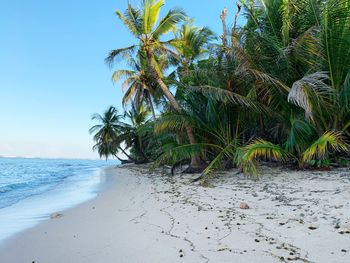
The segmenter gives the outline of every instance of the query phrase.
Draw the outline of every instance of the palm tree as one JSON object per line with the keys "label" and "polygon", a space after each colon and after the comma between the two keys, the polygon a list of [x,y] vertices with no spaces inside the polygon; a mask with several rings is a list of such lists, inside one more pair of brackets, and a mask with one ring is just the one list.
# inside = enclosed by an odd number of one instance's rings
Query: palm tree
{"label": "palm tree", "polygon": [[[273,160],[303,166],[328,165],[341,158],[345,159],[349,157],[350,118],[350,0],[239,0],[231,29],[226,22],[231,10],[224,9],[220,17],[223,27],[222,43],[210,44],[214,37],[210,29],[197,27],[186,19],[182,10],[172,9],[159,19],[159,14],[165,0],[142,0],[142,8],[135,8],[129,4],[125,14],[117,11],[117,15],[138,41],[129,47],[111,51],[106,60],[111,66],[119,57],[129,64],[130,69],[114,71],[113,81],[124,79],[123,86],[126,90],[123,100],[124,105],[131,101],[131,106],[125,114],[127,124],[122,122],[121,115],[112,121],[116,126],[112,132],[100,131],[104,125],[94,128],[96,147],[101,156],[110,156],[123,149],[117,148],[123,143],[136,161],[156,160],[155,164],[164,163],[173,165],[191,160],[191,167],[199,167],[201,162],[208,164],[200,178],[210,175],[212,171],[236,166],[247,174],[257,174],[260,160]],[[157,119],[147,119],[150,111],[154,113],[153,104],[165,98],[167,103],[161,108]],[[241,26],[237,24],[241,13],[246,15],[245,25]],[[171,31],[175,34],[173,38],[165,35]],[[103,120],[104,116],[95,119]]]}
{"label": "palm tree", "polygon": [[[160,157],[159,162],[166,160],[171,163],[176,163],[178,159],[188,158],[190,152],[206,151],[210,163],[204,173],[210,172],[214,168],[223,167],[223,161],[234,157],[234,163],[247,173],[256,173],[256,159],[299,160],[324,157],[323,149],[334,151],[337,146],[340,151],[347,152],[346,147],[340,147],[339,140],[331,139],[339,144],[334,147],[329,141],[330,147],[324,147],[324,139],[328,129],[332,128],[330,119],[338,102],[331,103],[333,97],[338,98],[329,86],[327,73],[323,71],[323,55],[318,26],[323,18],[319,13],[320,3],[314,0],[286,1],[264,0],[261,5],[254,5],[251,0],[241,1],[243,5],[249,15],[247,25],[242,29],[233,28],[230,38],[223,42],[225,56],[214,56],[205,61],[200,61],[187,79],[180,79],[182,85],[189,90],[201,91],[208,99],[201,101],[197,92],[193,101],[188,93],[181,100],[182,105],[186,104],[186,114],[175,116],[164,115],[158,123],[157,130],[161,131],[167,128],[170,130],[183,129],[185,123],[191,123],[195,127],[200,143],[196,145],[176,145]],[[341,26],[339,36],[350,36],[345,25],[349,25],[348,12],[336,12],[333,9],[334,25],[340,22]],[[226,106],[222,108],[230,99],[235,104],[245,104],[251,108],[247,111],[244,107]],[[339,82],[349,91],[350,77]],[[344,104],[348,104],[350,96],[342,92]],[[205,118],[204,114],[217,117],[214,121],[210,118]],[[225,119],[225,124],[217,128],[215,126]],[[321,154],[312,154],[316,152],[321,148]],[[226,37],[229,34],[225,23]],[[331,0],[327,4],[333,2],[332,9],[336,2]],[[225,9],[222,19],[228,13]],[[213,102],[213,98],[217,99],[220,103]],[[315,141],[314,145],[309,146],[311,141]],[[343,4],[342,9],[350,6]],[[347,44],[343,38],[342,45]],[[344,127],[349,128],[350,122]],[[198,132],[204,137],[199,138]],[[205,64],[211,65],[205,69]],[[199,81],[194,78],[199,75]],[[340,112],[349,112],[344,109]],[[291,153],[298,155],[295,158]],[[306,118],[302,116],[304,111]]]}
{"label": "palm tree", "polygon": [[101,123],[95,125],[89,129],[90,134],[94,134],[93,139],[96,143],[93,147],[93,150],[97,150],[100,156],[100,157],[104,157],[107,159],[111,156],[117,157],[121,161],[125,161],[120,159],[117,155],[119,150],[125,155],[133,162],[133,158],[123,149],[121,145],[125,140],[125,131],[129,129],[131,126],[121,121],[123,117],[122,115],[118,115],[118,112],[116,108],[111,105],[102,115],[98,114],[94,114],[91,120],[95,120]]}
{"label": "palm tree", "polygon": [[176,33],[175,39],[172,42],[172,44],[175,48],[180,61],[180,70],[187,72],[192,64],[199,59],[203,59],[209,52],[208,48],[208,44],[215,38],[213,33],[210,29],[206,27],[202,28],[197,27],[193,25],[193,21],[192,20],[183,24],[179,30]]}
{"label": "palm tree", "polygon": [[155,84],[147,73],[147,64],[144,58],[143,60],[141,56],[137,56],[137,60],[132,57],[129,58],[128,63],[131,68],[130,70],[117,70],[113,73],[112,78],[113,83],[123,79],[122,87],[125,92],[122,101],[124,108],[132,100],[132,107],[140,108],[145,100],[152,113],[154,121],[156,118],[152,97],[158,97],[156,84]]}
{"label": "palm tree", "polygon": [[128,136],[127,143],[128,147],[134,151],[139,163],[148,162],[148,158],[145,153],[147,145],[143,144],[148,142],[144,142],[142,134],[147,125],[149,116],[149,112],[142,103],[138,108],[132,103],[131,109],[125,112],[125,115],[131,123],[130,129],[128,129]]}
{"label": "palm tree", "polygon": [[[166,0],[142,0],[142,8],[140,9],[132,7],[130,3],[127,9],[123,15],[119,10],[116,13],[120,20],[127,26],[130,31],[138,41],[138,43],[124,48],[112,50],[106,60],[111,66],[117,57],[125,57],[135,53],[136,51],[140,54],[145,54],[148,66],[148,73],[158,85],[174,110],[178,112],[182,111],[181,107],[170,90],[167,85],[163,80],[163,73],[160,69],[156,58],[158,55],[165,54],[171,57],[177,57],[170,47],[171,40],[165,41],[160,39],[175,28],[180,22],[185,21],[186,16],[183,10],[177,9],[170,9],[163,18],[159,19],[159,13]],[[187,126],[186,130],[188,138],[191,144],[195,144],[196,140],[191,126]],[[191,158],[191,167],[195,170],[199,168],[201,163],[197,155]]]}

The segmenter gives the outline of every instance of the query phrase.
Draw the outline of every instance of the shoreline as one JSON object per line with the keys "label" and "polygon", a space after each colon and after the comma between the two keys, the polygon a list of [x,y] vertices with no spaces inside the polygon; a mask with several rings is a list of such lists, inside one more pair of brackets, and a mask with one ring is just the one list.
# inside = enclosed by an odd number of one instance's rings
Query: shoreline
{"label": "shoreline", "polygon": [[[291,262],[350,262],[350,174],[348,169],[339,169],[325,172],[313,171],[293,171],[264,167],[264,172],[260,180],[254,180],[235,174],[235,170],[223,173],[210,181],[210,185],[202,186],[189,182],[195,175],[177,175],[173,177],[159,173],[150,174],[145,166],[126,165],[116,168],[108,168],[106,187],[93,199],[62,212],[62,217],[47,220],[32,228],[18,234],[0,244],[0,252],[2,260],[7,263],[32,262],[92,262],[96,263],[123,262]],[[241,202],[246,202],[251,209],[239,209]]]}
{"label": "shoreline", "polygon": [[0,230],[0,244],[5,242],[13,236],[34,227],[43,222],[50,219],[51,215],[59,211],[63,211],[71,209],[96,197],[96,195],[105,188],[104,170],[108,168],[96,168],[87,173],[79,173],[68,177],[50,189],[40,194],[34,194],[18,201],[15,203],[0,209],[0,223],[4,228]]}

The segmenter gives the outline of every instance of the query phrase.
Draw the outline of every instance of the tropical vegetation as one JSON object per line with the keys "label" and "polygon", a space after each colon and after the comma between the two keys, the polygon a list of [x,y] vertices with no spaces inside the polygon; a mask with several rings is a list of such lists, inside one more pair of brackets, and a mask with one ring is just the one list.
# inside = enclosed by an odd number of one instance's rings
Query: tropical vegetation
{"label": "tropical vegetation", "polygon": [[[202,176],[207,176],[217,170],[237,167],[247,174],[258,174],[260,162],[276,162],[304,168],[313,167],[328,167],[332,165],[345,165],[349,163],[350,115],[350,0],[238,0],[234,8],[224,8],[220,16],[223,31],[218,36],[208,28],[195,26],[182,9],[172,8],[161,18],[159,13],[165,4],[165,0],[142,0],[140,9],[129,4],[125,12],[116,11],[117,17],[123,22],[135,39],[134,44],[111,51],[105,61],[112,68],[122,59],[129,66],[124,69],[117,69],[112,76],[113,82],[122,80],[125,91],[123,103],[127,117],[131,120],[123,123],[115,108],[110,107],[103,116],[93,115],[102,123],[91,128],[99,155],[104,157],[115,156],[121,151],[128,151],[132,161],[151,161],[154,166],[166,164],[170,165],[189,164],[186,172],[202,172]],[[230,16],[234,21],[227,21]]]}

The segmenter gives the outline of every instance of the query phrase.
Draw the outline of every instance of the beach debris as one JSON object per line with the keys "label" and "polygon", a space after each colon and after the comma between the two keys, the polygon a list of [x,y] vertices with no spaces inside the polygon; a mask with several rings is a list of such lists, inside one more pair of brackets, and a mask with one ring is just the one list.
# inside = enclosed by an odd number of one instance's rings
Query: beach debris
{"label": "beach debris", "polygon": [[181,248],[179,251],[180,255],[178,256],[182,258],[184,256],[183,251]]}
{"label": "beach debris", "polygon": [[241,209],[249,209],[250,208],[248,204],[244,202],[242,202],[239,207]]}
{"label": "beach debris", "polygon": [[60,213],[53,213],[50,215],[50,219],[57,219],[62,217],[64,215]]}

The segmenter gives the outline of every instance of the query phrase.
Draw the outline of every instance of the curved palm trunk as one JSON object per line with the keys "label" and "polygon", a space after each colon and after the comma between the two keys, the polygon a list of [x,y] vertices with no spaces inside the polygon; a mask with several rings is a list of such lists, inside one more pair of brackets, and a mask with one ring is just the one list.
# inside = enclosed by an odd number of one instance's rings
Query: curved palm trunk
{"label": "curved palm trunk", "polygon": [[125,160],[120,158],[116,155],[115,156],[121,163],[122,164],[133,163],[134,161],[127,159],[129,160]]}
{"label": "curved palm trunk", "polygon": [[[176,111],[180,112],[183,110],[182,109],[169,89],[152,65],[152,55],[150,50],[148,50],[147,53],[147,57],[148,65],[152,75],[171,105]],[[201,161],[199,156],[193,156],[191,159],[190,169],[189,170],[190,172],[194,171],[195,172],[201,169]],[[196,144],[196,141],[193,133],[193,129],[190,125],[186,125],[186,131],[190,144]]]}
{"label": "curved palm trunk", "polygon": [[124,149],[121,149],[123,148],[119,146],[118,148],[121,150],[124,155],[128,157],[131,161],[135,161],[130,155],[126,153]]}

